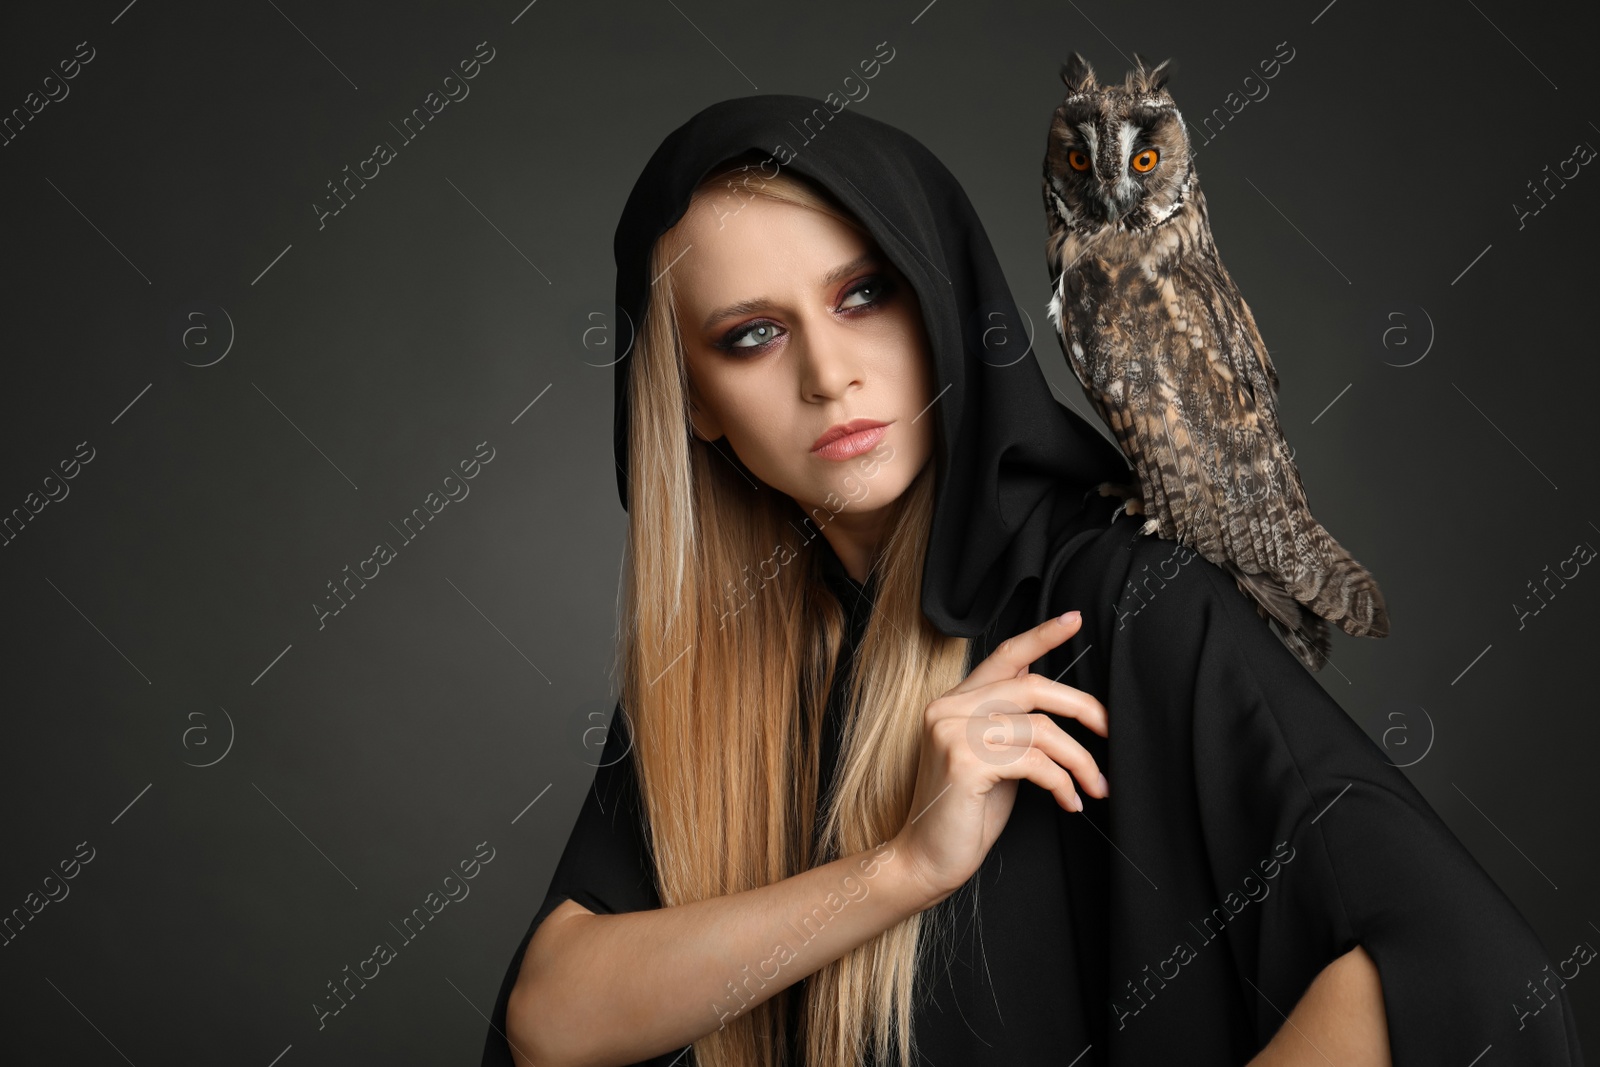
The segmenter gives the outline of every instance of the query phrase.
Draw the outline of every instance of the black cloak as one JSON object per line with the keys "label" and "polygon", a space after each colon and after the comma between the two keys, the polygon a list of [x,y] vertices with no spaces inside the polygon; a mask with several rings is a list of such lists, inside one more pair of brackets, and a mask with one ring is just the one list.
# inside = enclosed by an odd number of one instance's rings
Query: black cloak
{"label": "black cloak", "polygon": [[[1239,1067],[1268,1042],[1321,968],[1359,943],[1379,967],[1394,1064],[1582,1065],[1566,984],[1528,922],[1383,751],[1296,660],[1223,570],[1188,549],[1148,536],[1091,487],[1129,474],[1111,441],[1055,399],[1034,357],[1057,358],[1057,345],[1029,335],[977,215],[954,176],[916,139],[833,98],[760,95],[710,105],[666,137],[636,181],[615,234],[619,323],[642,322],[650,244],[682,215],[694,185],[719,162],[754,149],[766,157],[752,172],[769,176],[785,166],[822,184],[853,211],[919,294],[936,369],[939,477],[922,595],[924,612],[943,633],[973,638],[973,665],[1005,638],[1074,607],[1084,612],[1083,629],[1032,669],[1096,696],[1110,713],[1107,740],[1065,717],[1056,720],[1095,757],[1111,784],[1111,796],[1070,814],[1033,783],[1021,781],[1010,819],[977,874],[947,901],[949,935],[925,938],[913,1026],[921,1064],[946,1067],[993,1063]],[[534,929],[564,898],[608,914],[660,906],[638,828],[639,804],[620,713],[545,900],[506,970],[482,1063],[510,1065],[503,1031],[507,998]],[[619,494],[627,507],[627,358],[616,363],[615,436]],[[817,536],[834,592],[871,601]],[[689,1065],[674,1049],[646,1063]]]}

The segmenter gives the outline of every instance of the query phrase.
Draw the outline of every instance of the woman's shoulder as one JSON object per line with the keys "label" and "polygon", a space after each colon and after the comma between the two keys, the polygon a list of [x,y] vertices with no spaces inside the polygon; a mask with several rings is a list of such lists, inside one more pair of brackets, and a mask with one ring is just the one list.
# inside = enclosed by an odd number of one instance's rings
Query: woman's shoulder
{"label": "woman's shoulder", "polygon": [[1037,621],[1075,609],[1084,612],[1084,631],[1097,633],[1106,639],[1131,631],[1135,619],[1178,621],[1193,621],[1197,612],[1213,607],[1230,621],[1238,622],[1237,609],[1252,607],[1227,572],[1188,545],[1141,532],[1143,520],[1102,506],[1093,508],[1078,524],[1058,536],[1041,569],[1038,601],[1032,605]]}
{"label": "woman's shoulder", "polygon": [[996,628],[995,641],[1073,609],[1083,613],[1080,631],[1046,656],[1034,669],[1105,699],[1112,689],[1166,693],[1159,703],[1168,715],[1187,714],[1196,684],[1217,683],[1236,693],[1254,688],[1267,675],[1282,692],[1321,689],[1223,567],[1205,558],[1194,547],[1141,532],[1142,519],[1120,514],[1078,530],[1057,543],[1032,597],[1021,598]]}

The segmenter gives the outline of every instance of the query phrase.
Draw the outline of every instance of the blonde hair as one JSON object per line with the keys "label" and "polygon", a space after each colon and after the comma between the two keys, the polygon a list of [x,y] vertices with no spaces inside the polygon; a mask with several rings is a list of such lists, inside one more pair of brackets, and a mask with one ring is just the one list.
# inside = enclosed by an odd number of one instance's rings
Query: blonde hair
{"label": "blonde hair", "polygon": [[[895,835],[909,819],[925,706],[966,677],[970,641],[942,634],[923,616],[920,601],[938,450],[895,503],[878,559],[876,602],[853,660],[834,794],[817,797],[821,730],[846,624],[840,603],[822,579],[811,540],[830,515],[820,507],[807,517],[793,499],[742,474],[727,449],[691,435],[688,378],[676,320],[670,269],[680,241],[674,227],[656,241],[649,269],[654,282],[629,364],[629,513],[618,658],[651,859],[664,907],[765,886],[841,856],[875,848]],[[870,1043],[878,1063],[888,1063],[895,1042],[902,1067],[912,1060],[911,1008],[919,935],[932,910],[908,918],[819,969],[806,981],[800,1044],[811,1067],[855,1067]],[[787,990],[746,1011],[740,992],[761,988],[762,956],[728,977],[721,1026],[693,1043],[700,1067],[776,1067],[784,1061]],[[745,166],[741,183],[750,194],[825,212],[864,234],[863,226],[823,190],[791,176],[752,177]],[[694,192],[701,198],[738,170],[716,168]],[[820,803],[825,804],[817,855],[811,853]],[[730,614],[726,593],[742,589],[740,606]]]}

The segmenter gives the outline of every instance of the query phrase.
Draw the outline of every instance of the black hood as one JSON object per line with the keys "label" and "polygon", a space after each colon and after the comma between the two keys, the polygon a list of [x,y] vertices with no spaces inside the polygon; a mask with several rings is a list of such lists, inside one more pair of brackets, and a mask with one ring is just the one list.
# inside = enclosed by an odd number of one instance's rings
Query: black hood
{"label": "black hood", "polygon": [[[1085,420],[1056,401],[1029,347],[1029,322],[1019,314],[983,226],[958,181],[934,155],[912,136],[845,105],[837,112],[820,99],[771,94],[729,99],[705,108],[667,136],[648,161],[626,203],[614,237],[620,328],[631,348],[631,328],[644,321],[650,251],[657,238],[683,216],[694,188],[721,161],[754,150],[771,160],[752,171],[758,175],[789,169],[824,186],[857,217],[918,293],[936,370],[938,479],[922,597],[924,614],[947,635],[974,637],[987,630],[1021,583],[1040,574],[1050,547],[1071,524],[1060,514],[1100,482],[1129,477],[1120,450]],[[628,507],[628,355],[615,364],[614,438],[619,496]],[[1103,527],[1106,510],[1095,506],[1082,519]],[[1041,115],[1041,152],[1046,121]]]}

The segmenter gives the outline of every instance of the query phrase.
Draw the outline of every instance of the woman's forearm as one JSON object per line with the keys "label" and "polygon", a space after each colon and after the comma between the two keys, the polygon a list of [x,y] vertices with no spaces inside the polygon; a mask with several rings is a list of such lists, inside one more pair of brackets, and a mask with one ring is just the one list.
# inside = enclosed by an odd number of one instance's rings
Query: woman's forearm
{"label": "woman's forearm", "polygon": [[1343,1067],[1391,1067],[1387,1022],[1378,968],[1364,948],[1359,945],[1326,966],[1316,977],[1267,1046],[1246,1067],[1295,1067],[1332,1062]]}
{"label": "woman's forearm", "polygon": [[934,902],[891,842],[760,888],[677,906],[615,915],[591,914],[572,901],[565,902],[535,930],[508,1003],[507,1034],[518,1067],[598,1067],[635,1062],[685,1045],[714,1030]]}

